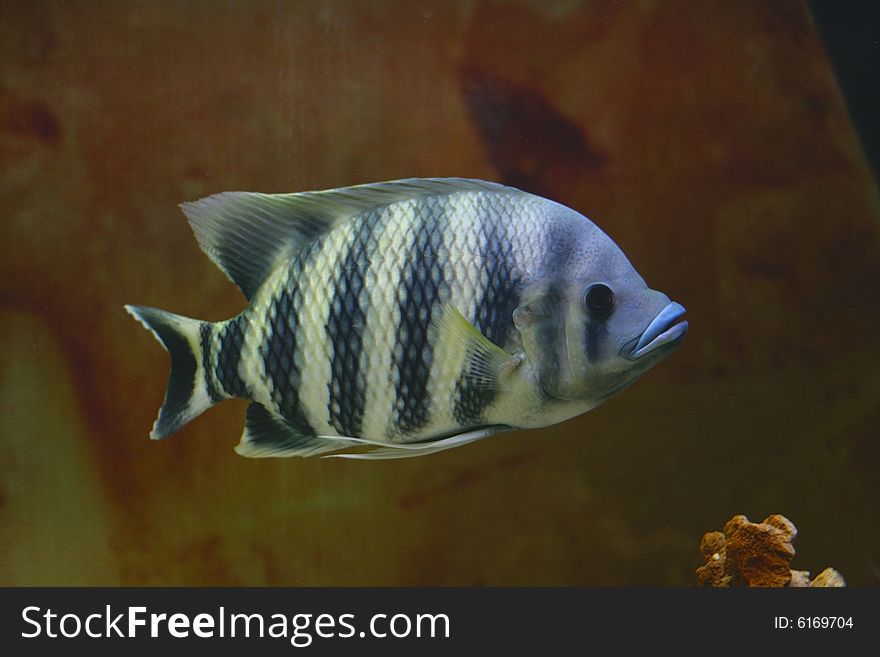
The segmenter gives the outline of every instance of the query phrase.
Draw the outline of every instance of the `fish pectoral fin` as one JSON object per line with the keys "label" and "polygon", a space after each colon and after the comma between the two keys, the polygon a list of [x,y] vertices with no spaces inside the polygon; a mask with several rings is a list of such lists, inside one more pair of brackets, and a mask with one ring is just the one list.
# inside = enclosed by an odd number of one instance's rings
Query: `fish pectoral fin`
{"label": "fish pectoral fin", "polygon": [[415,443],[393,444],[354,438],[346,438],[345,440],[360,444],[382,446],[369,452],[361,453],[350,453],[330,454],[321,458],[340,458],[364,460],[381,460],[411,458],[430,454],[450,449],[479,440],[499,432],[510,430],[511,427],[504,425],[493,425],[451,436],[440,440]]}
{"label": "fish pectoral fin", "polygon": [[349,441],[300,432],[282,417],[272,413],[259,403],[254,402],[247,408],[245,429],[240,441],[235,450],[239,455],[252,458],[273,457],[289,457],[294,456],[307,457],[352,446]]}
{"label": "fish pectoral fin", "polygon": [[505,377],[510,375],[522,364],[524,357],[522,353],[509,353],[488,339],[451,304],[447,304],[431,325],[434,335],[434,358],[446,362],[459,363],[463,374],[470,385],[483,388],[498,388]]}

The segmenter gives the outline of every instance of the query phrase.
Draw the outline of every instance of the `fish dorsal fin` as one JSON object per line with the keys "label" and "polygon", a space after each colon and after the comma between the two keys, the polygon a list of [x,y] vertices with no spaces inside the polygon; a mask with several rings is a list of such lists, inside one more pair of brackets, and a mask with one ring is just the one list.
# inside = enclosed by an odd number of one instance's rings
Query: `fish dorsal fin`
{"label": "fish dorsal fin", "polygon": [[180,204],[202,249],[211,259],[241,290],[249,300],[265,279],[278,265],[334,226],[362,213],[406,200],[469,191],[523,193],[518,190],[482,180],[458,178],[414,178],[334,189],[287,194],[269,194],[246,192],[222,192],[197,201]]}

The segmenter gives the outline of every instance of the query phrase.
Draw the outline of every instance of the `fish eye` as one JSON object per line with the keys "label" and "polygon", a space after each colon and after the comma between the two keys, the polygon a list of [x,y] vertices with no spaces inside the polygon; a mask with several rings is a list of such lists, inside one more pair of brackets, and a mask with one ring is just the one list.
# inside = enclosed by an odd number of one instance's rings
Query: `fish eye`
{"label": "fish eye", "polygon": [[614,294],[610,287],[602,283],[597,283],[589,286],[586,290],[584,296],[584,304],[591,317],[598,319],[603,319],[609,317],[614,307]]}

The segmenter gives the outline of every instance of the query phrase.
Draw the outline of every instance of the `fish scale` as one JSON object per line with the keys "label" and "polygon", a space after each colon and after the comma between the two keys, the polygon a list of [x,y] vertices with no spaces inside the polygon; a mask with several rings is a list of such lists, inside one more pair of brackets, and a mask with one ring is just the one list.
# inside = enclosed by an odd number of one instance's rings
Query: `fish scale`
{"label": "fish scale", "polygon": [[361,368],[361,355],[364,344],[364,331],[369,310],[365,286],[370,265],[369,255],[375,247],[375,233],[382,228],[377,217],[372,213],[364,216],[355,230],[355,239],[341,264],[340,271],[334,287],[334,300],[328,325],[328,333],[333,337],[334,349],[331,371],[332,378],[330,390],[331,402],[330,414],[333,427],[342,435],[361,435],[365,403],[365,389],[367,384]]}
{"label": "fish scale", "polygon": [[[444,252],[449,261],[446,273],[449,294],[448,303],[452,306],[460,309],[464,317],[469,318],[474,316],[477,301],[482,295],[480,284],[482,265],[480,255],[485,248],[481,241],[483,233],[483,219],[475,210],[472,199],[462,196],[455,202],[448,203],[446,210],[448,229],[445,233],[446,242]],[[438,435],[453,431],[456,427],[468,425],[459,423],[454,414],[458,394],[456,383],[464,366],[464,360],[460,351],[456,351],[453,345],[446,345],[441,342],[435,345],[429,380],[430,389],[428,393],[434,402],[430,432]]]}
{"label": "fish scale", "polygon": [[327,328],[333,296],[333,283],[339,262],[346,254],[354,236],[354,230],[349,222],[328,233],[316,243],[300,277],[300,322],[297,328],[297,342],[296,359],[302,375],[298,391],[300,403],[314,431],[322,435],[336,433],[330,422],[330,384],[332,380],[332,365],[334,342]]}
{"label": "fish scale", "polygon": [[246,391],[244,382],[241,377],[238,370],[244,337],[242,329],[242,321],[239,316],[221,325],[216,334],[217,338],[215,342],[216,364],[214,374],[227,397],[243,396]]}
{"label": "fish scale", "polygon": [[386,437],[393,425],[390,420],[395,400],[396,378],[397,372],[392,367],[396,345],[394,331],[400,320],[399,308],[396,302],[396,295],[403,269],[406,246],[412,242],[412,228],[409,224],[406,206],[397,203],[381,212],[379,219],[381,230],[371,255],[371,265],[368,271],[369,315],[364,334],[364,342],[372,347],[364,350],[361,361],[366,381],[363,435]]}
{"label": "fish scale", "polygon": [[395,426],[389,431],[389,438],[418,435],[419,430],[430,422],[432,400],[427,393],[433,355],[433,345],[428,338],[431,319],[445,292],[446,284],[444,273],[443,233],[445,225],[444,213],[430,213],[420,207],[414,221],[415,228],[397,298],[400,316],[397,340],[398,348],[392,366],[396,372]]}
{"label": "fish scale", "polygon": [[[164,438],[218,401],[234,396],[251,400],[237,453],[247,456],[311,456],[366,445],[372,452],[335,454],[353,458],[401,458],[449,449],[511,428],[545,426],[585,412],[629,383],[678,346],[688,326],[677,322],[684,310],[661,293],[649,289],[616,245],[588,219],[558,203],[493,183],[463,179],[412,179],[295,194],[220,193],[182,206],[203,250],[246,295],[249,307],[233,319],[211,324],[146,307],[125,307],[153,333],[171,354],[172,366],[166,398],[150,436]],[[592,308],[589,299],[606,299],[603,306]],[[607,303],[616,293],[621,300],[616,307]],[[597,285],[602,293],[586,294]]]}
{"label": "fish scale", "polygon": [[298,415],[298,391],[301,376],[299,368],[295,362],[297,325],[290,296],[295,295],[295,289],[283,289],[270,307],[266,325],[270,329],[266,332],[264,345],[261,350],[267,377],[266,384],[272,391],[272,398],[275,410],[289,420]]}

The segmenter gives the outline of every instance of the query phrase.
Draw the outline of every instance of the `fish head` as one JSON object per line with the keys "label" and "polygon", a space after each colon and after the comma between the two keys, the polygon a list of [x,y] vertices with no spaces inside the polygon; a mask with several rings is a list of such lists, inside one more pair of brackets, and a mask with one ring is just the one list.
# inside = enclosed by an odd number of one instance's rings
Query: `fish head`
{"label": "fish head", "polygon": [[687,331],[688,321],[680,321],[686,309],[659,291],[650,289],[617,245],[590,221],[578,215],[582,221],[575,230],[563,231],[558,240],[547,242],[550,252],[540,276],[523,291],[519,305],[513,313],[514,326],[538,384],[547,395],[560,400],[584,402],[590,409],[632,383],[643,373],[668,356],[680,345]]}

